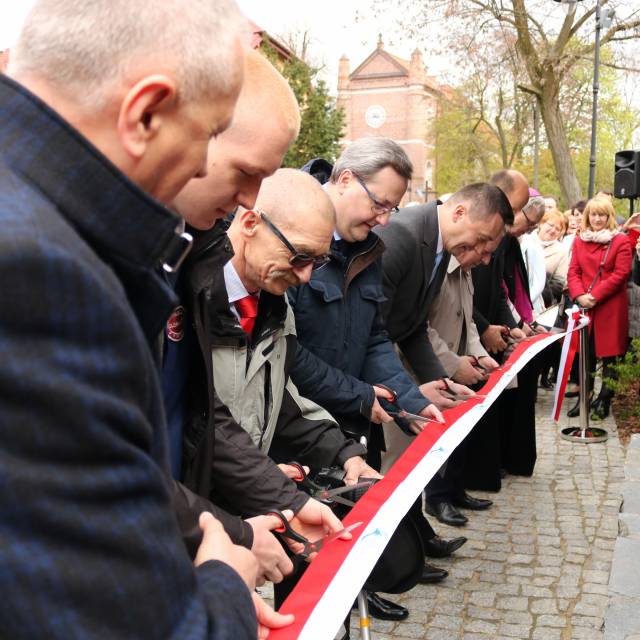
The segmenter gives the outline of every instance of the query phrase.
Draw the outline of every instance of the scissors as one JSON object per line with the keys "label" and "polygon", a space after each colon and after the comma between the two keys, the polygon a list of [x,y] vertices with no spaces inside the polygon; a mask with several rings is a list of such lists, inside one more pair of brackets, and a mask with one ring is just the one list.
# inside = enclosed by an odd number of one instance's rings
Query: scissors
{"label": "scissors", "polygon": [[345,533],[350,532],[363,524],[362,521],[354,523],[338,531],[327,535],[315,541],[310,541],[304,536],[293,529],[286,517],[279,509],[272,509],[265,515],[271,515],[276,517],[281,521],[281,525],[272,531],[277,534],[282,538],[287,538],[296,542],[303,544],[303,548],[301,552],[297,554],[300,558],[308,562],[310,555],[319,551],[326,544],[340,537]]}
{"label": "scissors", "polygon": [[479,369],[485,373],[487,374],[490,373],[491,369],[483,365],[476,356],[472,355],[468,355],[467,357],[471,360],[473,366]]}
{"label": "scissors", "polygon": [[374,484],[375,480],[373,479],[369,479],[358,482],[354,485],[346,485],[342,487],[331,489],[322,488],[312,494],[312,497],[322,501],[331,501],[353,507],[355,504],[353,501],[340,496],[340,494],[355,490],[362,488],[369,488]]}
{"label": "scissors", "polygon": [[370,488],[375,481],[374,479],[367,479],[359,482],[354,485],[347,485],[340,487],[329,489],[315,482],[309,478],[303,466],[295,461],[286,463],[290,466],[294,467],[299,474],[293,478],[296,482],[305,487],[313,498],[323,501],[332,501],[352,507],[356,504],[351,500],[341,497],[341,494],[361,488]]}
{"label": "scissors", "polygon": [[514,339],[511,335],[510,328],[505,325],[503,325],[501,329],[501,334],[503,339],[507,344],[508,346],[517,344],[518,341]]}
{"label": "scissors", "polygon": [[441,377],[441,381],[445,384],[446,388],[446,395],[450,400],[463,402],[475,397],[475,395],[473,396],[460,394],[455,392],[450,385],[449,380],[445,377]]}
{"label": "scissors", "polygon": [[438,420],[411,413],[407,411],[399,406],[397,393],[384,384],[376,383],[374,386],[384,389],[389,395],[389,397],[383,398],[395,407],[396,411],[386,411],[390,416],[407,420],[411,422],[415,421],[428,422],[439,424],[441,424]]}

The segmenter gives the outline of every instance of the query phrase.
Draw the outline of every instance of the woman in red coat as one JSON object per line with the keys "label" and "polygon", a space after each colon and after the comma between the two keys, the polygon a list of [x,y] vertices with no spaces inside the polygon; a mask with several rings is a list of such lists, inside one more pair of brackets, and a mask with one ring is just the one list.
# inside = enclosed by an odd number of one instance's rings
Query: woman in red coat
{"label": "woman in red coat", "polygon": [[[587,309],[591,322],[590,336],[591,350],[595,349],[595,357],[590,358],[591,376],[595,370],[595,358],[601,358],[603,362],[603,377],[613,377],[611,366],[617,357],[626,352],[628,340],[628,302],[626,288],[632,265],[632,255],[626,235],[618,232],[613,205],[606,199],[594,198],[587,203],[583,216],[583,229],[574,242],[568,276],[569,296],[579,305]],[[603,385],[597,399],[592,404],[592,419],[602,419],[607,416],[613,391]],[[576,411],[572,410],[572,415],[577,415]],[[589,388],[593,385],[590,379]]]}

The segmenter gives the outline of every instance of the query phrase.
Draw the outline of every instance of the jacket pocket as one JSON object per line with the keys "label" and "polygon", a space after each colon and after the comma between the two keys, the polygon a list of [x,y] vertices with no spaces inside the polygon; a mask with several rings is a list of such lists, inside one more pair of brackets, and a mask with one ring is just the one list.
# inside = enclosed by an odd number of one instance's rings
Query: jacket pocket
{"label": "jacket pocket", "polygon": [[357,323],[351,327],[350,334],[355,343],[365,344],[368,342],[376,317],[381,311],[381,304],[387,300],[381,284],[376,283],[364,284],[359,286],[359,296],[353,296],[352,317],[352,321]]}
{"label": "jacket pocket", "polygon": [[311,290],[317,295],[321,297],[324,302],[333,302],[343,298],[343,293],[340,287],[335,283],[311,280],[308,284]]}

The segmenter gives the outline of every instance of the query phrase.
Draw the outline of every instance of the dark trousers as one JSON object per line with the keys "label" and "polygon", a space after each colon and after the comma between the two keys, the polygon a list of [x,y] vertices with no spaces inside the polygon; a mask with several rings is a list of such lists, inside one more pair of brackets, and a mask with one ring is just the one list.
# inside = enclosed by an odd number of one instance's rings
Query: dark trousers
{"label": "dark trousers", "polygon": [[432,505],[444,502],[451,502],[464,495],[465,484],[464,471],[465,470],[467,438],[453,451],[447,462],[439,472],[434,476],[425,489],[425,496],[428,503]]}
{"label": "dark trousers", "polygon": [[501,490],[501,462],[500,431],[501,417],[505,409],[505,401],[503,392],[478,422],[465,440],[466,446],[466,460],[463,472],[463,480],[465,488],[473,490],[492,491],[496,492]]}
{"label": "dark trousers", "polygon": [[501,418],[500,429],[502,465],[510,474],[528,476],[532,475],[536,460],[535,407],[537,392],[537,382],[540,365],[540,354],[534,358],[517,374],[517,389],[510,390],[505,392],[505,409]]}

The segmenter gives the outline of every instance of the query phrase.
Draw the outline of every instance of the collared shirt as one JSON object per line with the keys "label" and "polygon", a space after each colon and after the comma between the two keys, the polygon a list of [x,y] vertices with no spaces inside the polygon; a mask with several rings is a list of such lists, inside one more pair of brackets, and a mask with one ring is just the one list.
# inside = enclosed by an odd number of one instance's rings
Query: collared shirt
{"label": "collared shirt", "polygon": [[231,261],[228,261],[224,267],[224,275],[225,287],[227,292],[230,308],[232,312],[239,321],[240,317],[234,302],[253,294],[249,293],[244,285]]}
{"label": "collared shirt", "polygon": [[443,257],[444,251],[444,245],[440,227],[440,221],[441,207],[439,204],[437,207],[438,235],[438,238],[436,250],[436,254],[434,262],[434,266],[431,273],[429,281],[429,286],[433,281],[437,273]]}

